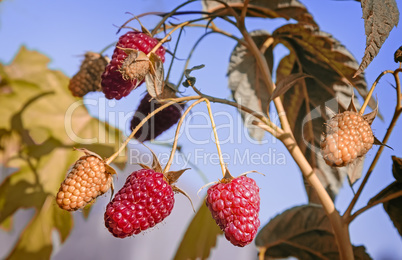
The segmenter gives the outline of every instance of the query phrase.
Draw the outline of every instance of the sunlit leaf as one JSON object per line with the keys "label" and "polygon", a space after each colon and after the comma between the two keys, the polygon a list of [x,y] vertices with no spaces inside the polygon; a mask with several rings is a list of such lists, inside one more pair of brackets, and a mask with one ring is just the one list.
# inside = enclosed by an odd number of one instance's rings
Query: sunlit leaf
{"label": "sunlit leaf", "polygon": [[202,203],[196,214],[193,218],[185,233],[174,258],[176,260],[199,259],[207,259],[210,254],[211,249],[215,247],[216,241],[218,235],[222,234],[222,232],[213,219],[210,212],[204,203]]}
{"label": "sunlit leaf", "polygon": [[[258,17],[277,18],[294,19],[301,22],[317,26],[311,14],[307,10],[307,9],[303,4],[296,0],[272,0],[268,1],[264,0],[255,0],[249,2],[247,16]],[[231,15],[230,11],[224,8],[226,7],[217,1],[203,0],[202,3],[203,9],[204,11],[220,13],[218,14],[222,15]],[[238,13],[240,13],[243,6],[244,1],[240,0],[222,0],[226,3],[231,7]]]}
{"label": "sunlit leaf", "polygon": [[[15,172],[5,178],[0,185],[0,223],[9,220],[19,208],[36,208],[36,214],[21,235],[15,247],[9,255],[9,259],[48,259],[52,250],[51,230],[55,229],[59,232],[62,242],[66,239],[72,227],[72,214],[58,208],[54,200],[55,195],[70,166],[83,154],[78,151],[73,151],[74,147],[84,147],[99,154],[103,157],[109,157],[123,141],[120,131],[90,116],[84,105],[84,101],[72,97],[67,87],[69,79],[61,72],[48,69],[49,58],[39,53],[22,47],[10,65],[0,65],[0,75],[6,82],[9,91],[0,93],[0,163],[4,166],[14,168]],[[125,156],[119,156],[115,162],[122,164],[125,160]]]}
{"label": "sunlit leaf", "polygon": [[357,75],[364,71],[365,69],[370,63],[378,53],[382,45],[385,41],[389,34],[392,29],[398,25],[399,19],[399,13],[397,5],[395,0],[362,0],[361,2],[363,13],[363,18],[365,22],[366,45],[365,52],[360,65],[355,75]]}
{"label": "sunlit leaf", "polygon": [[[312,76],[298,80],[283,96],[284,107],[294,134],[299,146],[316,172],[324,186],[330,194],[334,198],[342,184],[347,172],[345,168],[332,168],[325,163],[320,153],[320,142],[324,124],[330,117],[325,112],[327,106],[337,113],[346,110],[351,99],[355,88],[363,97],[367,95],[367,85],[363,74],[352,78],[359,65],[349,51],[330,35],[310,26],[301,24],[288,24],[277,29],[273,34],[275,46],[281,43],[290,50],[290,54],[282,59],[278,65],[276,77],[278,82],[293,74],[303,73]],[[309,194],[310,201],[319,202],[313,198],[315,193],[310,187],[306,187]],[[372,99],[369,103],[371,107],[376,107],[375,101]]]}
{"label": "sunlit leaf", "polygon": [[[259,70],[254,57],[245,46],[238,44],[231,53],[230,61],[228,70],[229,84],[229,88],[232,90],[234,98],[236,102],[262,114],[267,114],[269,103],[269,95],[268,88],[265,84],[262,78],[262,72]],[[253,125],[252,124],[253,116],[242,112],[243,121],[248,129],[251,137],[257,140],[261,140],[264,137],[265,131]],[[264,31],[254,31],[250,33],[253,40],[259,48],[271,37],[270,34]],[[265,57],[269,67],[272,71],[273,61],[272,46],[265,51]]]}
{"label": "sunlit leaf", "polygon": [[[292,208],[275,217],[266,225],[262,228],[255,239],[255,243],[265,255],[265,259],[280,258],[284,258],[292,256],[302,260],[329,259],[339,259],[339,254],[332,227],[321,205],[310,204]],[[354,247],[355,259],[372,259],[365,251],[364,246]]]}
{"label": "sunlit leaf", "polygon": [[56,228],[60,235],[62,243],[66,239],[72,227],[72,216],[69,212],[62,211],[55,205],[53,196],[48,196],[43,205],[36,215],[34,216],[32,220],[24,230],[15,247],[7,258],[11,260],[16,259],[49,259],[52,249],[52,237],[51,235],[53,228]]}

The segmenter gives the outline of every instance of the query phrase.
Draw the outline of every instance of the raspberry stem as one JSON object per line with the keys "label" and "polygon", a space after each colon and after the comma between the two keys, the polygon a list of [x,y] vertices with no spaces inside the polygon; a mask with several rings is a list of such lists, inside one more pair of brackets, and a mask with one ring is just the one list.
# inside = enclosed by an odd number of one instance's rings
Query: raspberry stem
{"label": "raspberry stem", "polygon": [[214,133],[215,143],[217,148],[220,164],[222,171],[223,177],[225,177],[225,173],[226,171],[224,162],[223,158],[219,141],[218,134],[216,128],[215,122],[214,120],[212,111],[210,103],[208,99],[205,99],[206,104],[208,109],[209,116],[211,121],[213,133]]}
{"label": "raspberry stem", "polygon": [[[344,222],[349,223],[355,218],[351,214],[351,213],[360,195],[376,165],[383,150],[385,146],[381,145],[378,150],[366,174],[357,191],[349,205],[347,209],[343,215]],[[384,144],[386,144],[395,126],[398,119],[402,112],[401,99],[401,92],[402,90],[398,73],[402,71],[402,69],[398,69],[391,72],[394,76],[396,84],[397,101],[393,117],[392,118],[382,142]],[[383,71],[377,79],[382,78],[380,77],[386,74]]]}
{"label": "raspberry stem", "polygon": [[379,81],[382,77],[383,76],[389,73],[393,73],[395,71],[389,70],[385,70],[387,71],[383,71],[377,78],[373,84],[369,92],[366,97],[364,102],[359,112],[360,115],[363,115],[366,108],[371,98],[375,88]]}
{"label": "raspberry stem", "polygon": [[169,172],[170,167],[173,161],[174,155],[177,149],[177,145],[179,134],[180,129],[186,116],[194,106],[206,100],[204,99],[206,98],[200,98],[200,99],[196,101],[188,107],[184,113],[183,114],[179,121],[176,129],[174,142],[172,148],[169,159],[163,171],[163,173],[165,173]]}
{"label": "raspberry stem", "polygon": [[116,41],[112,43],[103,48],[99,53],[101,55],[108,49],[111,47],[116,46],[117,42],[118,41]]}
{"label": "raspberry stem", "polygon": [[187,100],[190,100],[194,97],[185,97],[183,98],[178,98],[167,102],[167,103],[156,109],[146,116],[136,127],[127,138],[125,141],[116,152],[105,161],[106,164],[110,164],[125,148],[129,142],[134,136],[136,133],[145,123],[148,120],[157,113],[169,106],[176,103]]}

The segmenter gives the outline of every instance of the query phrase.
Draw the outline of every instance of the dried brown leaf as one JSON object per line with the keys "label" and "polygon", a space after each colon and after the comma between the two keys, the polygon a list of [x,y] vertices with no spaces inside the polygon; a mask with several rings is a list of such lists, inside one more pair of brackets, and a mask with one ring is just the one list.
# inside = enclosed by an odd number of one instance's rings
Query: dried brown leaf
{"label": "dried brown leaf", "polygon": [[[302,23],[306,23],[314,26],[318,26],[317,25],[312,16],[307,9],[303,4],[296,0],[272,0],[268,1],[264,0],[255,0],[249,2],[247,16],[269,18],[277,18],[294,19]],[[226,7],[217,1],[202,0],[203,11],[219,13],[219,15],[231,15],[230,11],[224,8]],[[244,1],[240,0],[224,0],[221,2],[225,2],[239,14],[240,14]]]}
{"label": "dried brown leaf", "polygon": [[[265,259],[280,258],[284,258],[292,256],[302,260],[329,259],[339,259],[339,254],[332,228],[330,223],[321,205],[309,204],[292,208],[273,218],[268,224],[264,226],[258,234],[255,240],[256,246],[265,250]],[[365,251],[364,247],[354,247],[355,259],[372,259]]]}
{"label": "dried brown leaf", "polygon": [[382,45],[385,41],[393,27],[398,25],[399,19],[399,11],[395,0],[362,0],[361,2],[363,13],[363,18],[365,22],[366,45],[365,52],[360,65],[354,76],[356,76],[363,72],[370,63],[378,53]]}
{"label": "dried brown leaf", "polygon": [[392,170],[393,174],[394,177],[397,181],[402,183],[402,158],[399,158],[395,156],[392,156],[393,166]]}
{"label": "dried brown leaf", "polygon": [[395,181],[381,191],[368,202],[368,205],[378,202],[382,200],[387,200],[387,198],[398,196],[399,197],[394,198],[383,203],[383,206],[388,215],[401,236],[402,236],[402,182]]}
{"label": "dried brown leaf", "polygon": [[297,81],[303,79],[307,77],[311,77],[312,76],[304,73],[294,73],[296,74],[292,74],[286,77],[281,79],[276,85],[276,87],[272,94],[270,98],[270,102],[271,101],[277,97],[283,95],[283,94],[297,83]]}
{"label": "dried brown leaf", "polygon": [[[269,95],[268,88],[262,79],[260,70],[259,70],[254,57],[245,46],[238,44],[231,53],[230,61],[228,70],[229,86],[233,93],[234,98],[236,102],[253,110],[262,114],[267,114],[269,103]],[[248,129],[251,137],[257,140],[262,140],[266,132],[252,124],[254,117],[241,111],[244,124]],[[250,33],[257,47],[261,47],[270,36],[271,35],[267,32],[259,30]],[[272,69],[273,63],[273,59],[272,46],[266,50],[265,55],[269,68]]]}

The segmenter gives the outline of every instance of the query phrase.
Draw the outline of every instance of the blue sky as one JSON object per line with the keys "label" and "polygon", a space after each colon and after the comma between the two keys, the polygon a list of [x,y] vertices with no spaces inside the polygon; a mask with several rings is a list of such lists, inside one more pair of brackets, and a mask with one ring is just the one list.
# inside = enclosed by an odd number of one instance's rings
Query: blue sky
{"label": "blue sky", "polygon": [[[59,1],[41,0],[37,1],[5,0],[0,3],[0,62],[9,63],[22,44],[31,50],[37,50],[51,58],[50,67],[62,71],[70,77],[76,73],[80,64],[80,55],[87,51],[99,51],[109,44],[117,40],[117,26],[123,24],[130,16],[126,12],[137,14],[152,11],[169,11],[183,1],[122,1]],[[260,218],[263,226],[272,217],[291,207],[306,203],[307,199],[303,188],[301,175],[292,159],[280,143],[266,134],[267,145],[261,145],[250,142],[244,132],[237,110],[215,103],[212,108],[214,112],[221,111],[221,115],[216,115],[217,124],[229,124],[232,119],[234,124],[239,126],[232,131],[236,137],[222,146],[222,151],[228,155],[229,168],[234,176],[253,169],[262,172],[267,176],[252,175],[261,188],[261,211]],[[354,1],[303,1],[322,30],[330,33],[344,45],[360,62],[364,53],[365,43],[364,26],[360,4]],[[402,243],[399,235],[381,206],[377,206],[356,219],[350,226],[351,239],[354,245],[365,245],[368,251],[375,260],[388,255],[392,259],[402,259]],[[224,98],[229,98],[230,94],[227,84],[226,72],[230,54],[236,43],[232,40],[213,34],[202,42],[193,56],[189,67],[205,63],[205,68],[192,74],[197,77],[197,86],[205,93]],[[364,206],[370,198],[392,181],[391,162],[391,155],[402,157],[402,152],[400,132],[402,126],[399,121],[389,141],[394,150],[385,149],[381,158],[356,207]],[[393,61],[393,53],[402,43],[402,30],[400,26],[393,30],[377,56],[366,70],[366,80],[370,87],[379,73],[387,69],[395,69],[399,66]],[[375,91],[384,120],[375,119],[373,126],[375,135],[381,140],[392,115],[396,99],[395,91],[390,84],[394,80],[389,76],[385,76]],[[89,94],[86,98],[106,105],[106,111],[100,111],[97,106],[87,107],[93,115],[105,119],[118,112],[133,113],[146,88],[142,87],[118,102],[106,101],[101,93]],[[200,148],[205,155],[215,153],[216,149],[212,142],[196,146],[184,138],[179,142],[184,146],[183,151],[194,160]],[[204,31],[200,29],[186,29],[178,54],[179,58],[184,59],[194,42]],[[244,152],[266,154],[268,162],[257,164],[251,162],[235,163],[236,151],[240,146]],[[250,19],[247,25],[248,30],[262,29],[272,32],[277,27],[285,23],[284,18],[266,22],[261,19]],[[196,171],[184,174],[180,182],[189,189],[196,192],[205,182]],[[336,201],[337,208],[343,213],[353,196],[351,189],[346,185],[341,190]],[[220,166],[197,161],[209,181],[216,181],[220,176]],[[209,129],[187,129],[188,133],[198,140],[210,140],[211,133]],[[204,125],[208,123],[198,112],[206,112],[205,106],[201,105],[194,110],[190,123]],[[184,61],[177,60],[171,77],[176,83],[184,66]],[[141,20],[148,29],[157,23],[158,17],[149,16]],[[162,154],[168,154],[169,149],[158,145],[151,145],[152,149]],[[127,121],[114,121],[112,123],[128,133]],[[378,148],[374,147],[367,155],[365,171]],[[200,10],[201,3],[196,1],[184,10]],[[224,128],[218,132],[223,140],[229,135],[228,129]],[[173,137],[173,129],[161,136],[162,140]],[[180,169],[184,162],[179,160],[172,169]],[[220,23],[227,30],[237,33],[233,27]],[[283,54],[283,49],[277,52],[276,63]],[[283,156],[285,164],[279,163],[280,156]],[[167,48],[173,49],[173,43],[168,43]],[[111,56],[112,48],[105,52]],[[219,252],[211,257],[218,259]],[[396,1],[401,9],[402,1]],[[169,65],[170,58],[164,63]],[[137,22],[131,25],[137,27]],[[230,119],[225,112],[231,115]]]}

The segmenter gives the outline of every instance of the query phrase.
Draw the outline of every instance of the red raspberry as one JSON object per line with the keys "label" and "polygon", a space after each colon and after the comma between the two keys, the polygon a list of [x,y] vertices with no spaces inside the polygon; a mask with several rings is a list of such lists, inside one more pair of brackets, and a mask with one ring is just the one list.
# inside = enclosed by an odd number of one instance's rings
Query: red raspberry
{"label": "red raspberry", "polygon": [[225,234],[226,239],[236,246],[242,247],[252,242],[252,241],[256,235],[260,222],[258,217],[260,208],[259,188],[254,180],[245,176],[241,176],[230,180],[223,179],[221,183],[216,184],[208,189],[207,193],[206,204],[211,212],[213,217],[218,225]]}
{"label": "red raspberry", "polygon": [[[103,74],[101,83],[103,91],[107,99],[116,99],[118,100],[128,95],[135,87],[137,82],[136,80],[127,80],[123,79],[120,69],[124,61],[128,55],[125,51],[117,47],[139,50],[147,54],[158,44],[158,41],[147,34],[140,32],[130,31],[120,37],[113,54],[111,62],[107,66]],[[165,49],[161,46],[156,52],[156,53],[164,63]]]}
{"label": "red raspberry", "polygon": [[[182,112],[183,106],[178,104],[173,104],[159,112],[149,119],[139,130],[135,135],[135,138],[141,141],[147,141],[155,138],[170,128],[179,121]],[[163,105],[153,98],[147,93],[141,101],[137,109],[131,122],[131,131],[150,113],[161,106]]]}
{"label": "red raspberry", "polygon": [[163,174],[150,169],[142,169],[132,173],[127,179],[125,184],[117,193],[111,202],[107,206],[106,211],[104,215],[105,225],[112,234],[116,237],[123,238],[134,234],[138,234],[142,231],[154,226],[170,215],[174,205],[174,194],[172,188],[164,178]]}

